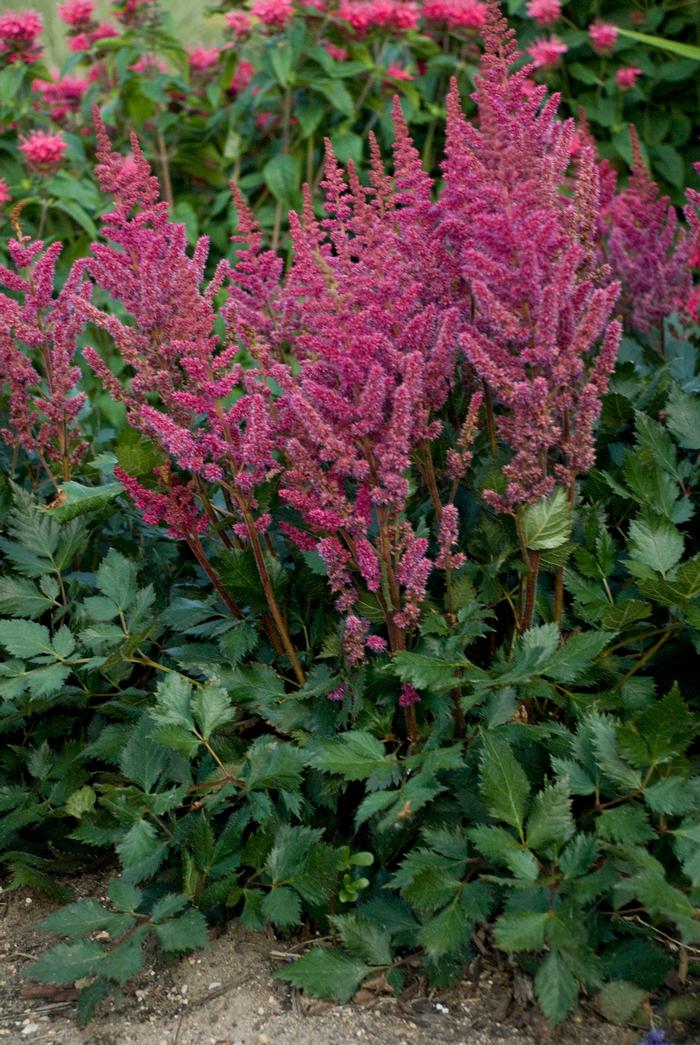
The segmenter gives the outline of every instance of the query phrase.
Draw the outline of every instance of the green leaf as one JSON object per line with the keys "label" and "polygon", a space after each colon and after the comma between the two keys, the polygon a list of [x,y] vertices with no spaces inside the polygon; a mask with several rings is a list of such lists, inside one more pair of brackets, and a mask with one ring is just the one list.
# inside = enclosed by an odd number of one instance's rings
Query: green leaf
{"label": "green leaf", "polygon": [[287,208],[292,208],[297,200],[298,194],[299,173],[298,162],[294,156],[280,153],[265,163],[262,173],[265,183],[274,197]]}
{"label": "green leaf", "polygon": [[87,785],[72,792],[66,801],[64,807],[66,813],[80,820],[85,813],[92,811],[96,802],[96,793],[91,786]]}
{"label": "green leaf", "polygon": [[504,821],[517,829],[523,839],[523,824],[530,786],[526,774],[514,756],[508,743],[500,737],[482,734],[483,750],[480,768],[480,784],[482,793],[492,816]]}
{"label": "green leaf", "polygon": [[315,768],[340,775],[346,780],[362,780],[371,777],[385,782],[394,775],[397,769],[395,757],[387,755],[383,744],[370,733],[363,731],[349,731],[329,740],[319,741],[309,755],[308,763]]}
{"label": "green leaf", "polygon": [[118,993],[118,988],[108,980],[102,978],[98,978],[81,990],[77,1002],[77,1022],[80,1027],[85,1027],[93,1017],[100,1002],[109,996]]}
{"label": "green leaf", "polygon": [[92,976],[104,955],[104,951],[98,942],[81,940],[76,942],[62,942],[46,952],[28,968],[26,975],[30,978],[42,982],[60,985],[73,984],[76,980]]}
{"label": "green leaf", "polygon": [[119,609],[123,611],[129,608],[136,595],[136,583],[137,569],[134,563],[112,548],[102,561],[98,569],[96,579],[98,589],[116,604]]}
{"label": "green leaf", "polygon": [[410,683],[419,690],[438,692],[448,691],[461,682],[454,672],[461,664],[448,662],[410,651],[399,651],[393,657],[390,666],[391,670],[396,674],[401,681]]}
{"label": "green leaf", "polygon": [[560,682],[570,682],[579,678],[590,669],[596,659],[614,635],[608,632],[587,631],[570,637],[563,646],[556,650],[543,672],[547,677]]}
{"label": "green leaf", "polygon": [[566,843],[575,833],[575,824],[572,813],[569,789],[565,781],[560,781],[552,785],[547,786],[534,797],[527,823],[527,845],[531,850],[540,851],[554,845],[558,847]]}
{"label": "green leaf", "polygon": [[631,767],[621,758],[618,750],[616,733],[613,721],[608,716],[595,712],[591,712],[586,719],[587,726],[590,731],[592,744],[600,771],[613,783],[630,790],[638,790],[641,786],[642,781],[640,771]]}
{"label": "green leaf", "polygon": [[158,841],[155,826],[149,821],[142,819],[135,822],[116,846],[124,871],[124,876],[132,880],[137,881],[154,873],[160,865],[166,850],[166,845]]}
{"label": "green leaf", "polygon": [[562,1021],[573,1009],[578,996],[578,986],[576,981],[564,964],[560,955],[556,951],[552,951],[539,967],[534,980],[535,992],[538,1001],[543,1013],[550,1023],[556,1024]]}
{"label": "green leaf", "polygon": [[192,711],[199,727],[202,736],[206,741],[218,729],[233,720],[235,713],[227,694],[220,686],[208,685],[199,689],[192,700]]}
{"label": "green leaf", "polygon": [[82,899],[74,903],[69,904],[45,918],[41,923],[43,929],[61,936],[76,937],[103,930],[115,935],[127,929],[133,922],[132,916],[112,913],[96,899]]}
{"label": "green leaf", "polygon": [[470,940],[472,925],[466,919],[457,897],[420,928],[418,936],[419,941],[431,959],[436,960],[447,954],[460,950]]}
{"label": "green leaf", "polygon": [[173,953],[185,953],[201,947],[206,947],[208,943],[207,923],[201,911],[191,908],[179,917],[161,923],[154,926],[161,945],[166,952]]}
{"label": "green leaf", "polygon": [[76,517],[99,509],[110,503],[123,492],[123,485],[118,482],[111,483],[96,487],[87,487],[75,481],[70,481],[61,485],[60,490],[63,500],[58,507],[49,509],[52,516],[60,522],[66,522]]}
{"label": "green leaf", "polygon": [[356,992],[362,982],[371,972],[372,968],[359,959],[350,957],[337,948],[313,947],[310,951],[291,965],[277,971],[273,974],[273,978],[287,980],[299,988],[320,998],[330,999],[342,1002],[348,1002]]}
{"label": "green leaf", "polygon": [[538,951],[544,949],[545,939],[545,928],[549,916],[547,912],[529,911],[515,911],[503,913],[493,926],[494,939],[498,947],[508,952],[527,951]]}
{"label": "green leaf", "polygon": [[566,490],[558,485],[549,496],[533,504],[526,506],[521,515],[521,525],[524,540],[527,548],[533,550],[552,550],[567,542],[571,532],[572,518]]}
{"label": "green leaf", "polygon": [[682,447],[692,450],[700,449],[700,402],[696,395],[690,395],[673,385],[666,408],[667,418],[667,425]]}
{"label": "green leaf", "polygon": [[351,118],[354,116],[354,104],[352,96],[345,86],[337,81],[330,80],[326,81],[319,80],[315,80],[309,85],[311,89],[321,94],[331,103],[332,107],[346,117]]}
{"label": "green leaf", "polygon": [[142,970],[143,965],[142,943],[149,930],[146,925],[141,925],[119,945],[107,951],[100,963],[98,970],[100,975],[116,981],[121,986]]}
{"label": "green leaf", "polygon": [[329,919],[339,934],[344,947],[351,956],[367,962],[371,965],[390,965],[393,957],[390,942],[390,933],[383,927],[358,913],[353,913],[335,916]]}
{"label": "green leaf", "polygon": [[682,535],[673,524],[663,519],[650,519],[639,518],[631,523],[629,529],[629,550],[633,559],[664,575],[675,566],[683,554],[684,540]]}
{"label": "green leaf", "polygon": [[43,654],[53,655],[53,651],[49,631],[45,626],[29,620],[0,620],[0,642],[11,655],[19,657],[33,657]]}
{"label": "green leaf", "polygon": [[146,793],[150,793],[162,774],[168,762],[169,756],[167,751],[153,739],[154,724],[149,714],[144,713],[132,730],[119,762],[121,771],[127,778],[135,783]]}
{"label": "green leaf", "polygon": [[604,985],[602,989],[596,998],[597,1007],[605,1019],[615,1024],[624,1025],[632,1019],[648,997],[648,992],[632,983],[624,981],[614,981]]}
{"label": "green leaf", "polygon": [[28,578],[7,575],[0,578],[0,613],[20,616],[33,619],[40,617],[46,610],[52,607],[55,601],[44,593]]}
{"label": "green leaf", "polygon": [[301,901],[297,893],[292,889],[286,886],[281,886],[272,889],[267,893],[262,903],[262,912],[276,927],[285,929],[301,925]]}
{"label": "green leaf", "polygon": [[700,47],[675,40],[623,28],[617,26],[618,32],[621,36],[632,39],[658,49],[667,51],[683,58],[690,59],[696,62],[700,62]]}
{"label": "green leaf", "polygon": [[121,911],[133,911],[137,909],[141,903],[143,896],[142,892],[131,883],[121,878],[117,878],[110,881],[108,892],[109,899],[116,908]]}

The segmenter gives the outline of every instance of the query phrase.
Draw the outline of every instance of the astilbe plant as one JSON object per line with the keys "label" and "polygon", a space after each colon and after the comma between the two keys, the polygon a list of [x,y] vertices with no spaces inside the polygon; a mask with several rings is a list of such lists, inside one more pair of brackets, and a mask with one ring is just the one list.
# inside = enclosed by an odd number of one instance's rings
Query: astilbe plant
{"label": "astilbe plant", "polygon": [[611,267],[622,284],[624,311],[631,327],[640,332],[658,332],[660,349],[664,350],[664,322],[689,295],[692,280],[691,261],[698,232],[681,228],[676,210],[667,196],[662,196],[644,163],[636,130],[631,126],[634,161],[629,182],[611,201],[605,214],[608,225],[607,252]]}
{"label": "astilbe plant", "polygon": [[[529,68],[513,69],[518,56],[513,34],[494,6],[490,5],[484,56],[474,95],[478,120],[472,125],[463,115],[455,86],[449,95],[444,190],[440,201],[444,212],[443,241],[456,256],[473,317],[460,334],[463,351],[499,412],[489,423],[514,454],[502,471],[507,482],[503,492],[487,491],[486,500],[503,512],[544,498],[558,481],[567,486],[593,463],[593,428],[616,354],[621,325],[611,318],[620,287],[596,267],[592,241],[598,208],[597,168],[589,146],[580,149],[571,194],[564,194],[575,128],[571,121],[556,121],[557,95],[545,99],[546,88],[533,86],[528,78]],[[596,357],[593,352],[602,339],[602,349]]]}
{"label": "astilbe plant", "polygon": [[76,390],[81,372],[75,361],[77,338],[84,321],[76,305],[89,294],[89,287],[82,285],[83,262],[76,262],[60,293],[54,294],[55,269],[62,247],[57,241],[49,246],[23,235],[17,225],[16,237],[9,240],[8,252],[14,268],[0,267],[0,285],[9,292],[0,291],[0,366],[8,396],[8,424],[0,433],[7,443],[37,458],[47,476],[55,485],[70,478],[72,469],[83,457],[87,447],[77,419],[85,400],[84,394]]}

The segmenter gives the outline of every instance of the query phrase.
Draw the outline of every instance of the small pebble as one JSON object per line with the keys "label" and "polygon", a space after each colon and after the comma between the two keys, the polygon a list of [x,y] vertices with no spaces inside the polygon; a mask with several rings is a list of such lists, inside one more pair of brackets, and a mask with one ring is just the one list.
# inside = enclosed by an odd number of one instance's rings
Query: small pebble
{"label": "small pebble", "polygon": [[260,1045],[269,1045],[270,1039],[268,1035],[264,1033],[260,1033],[258,1037],[258,1042],[259,1040]]}
{"label": "small pebble", "polygon": [[28,1036],[33,1034],[40,1030],[39,1024],[30,1022],[24,1025],[21,1032],[22,1036]]}
{"label": "small pebble", "polygon": [[208,990],[214,990],[221,987],[222,983],[219,981],[214,981],[208,984]]}

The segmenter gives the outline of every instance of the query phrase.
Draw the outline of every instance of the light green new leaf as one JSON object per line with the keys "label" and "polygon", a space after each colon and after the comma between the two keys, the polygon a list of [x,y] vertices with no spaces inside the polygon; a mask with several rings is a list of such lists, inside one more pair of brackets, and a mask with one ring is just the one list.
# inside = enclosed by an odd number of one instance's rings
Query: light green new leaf
{"label": "light green new leaf", "polygon": [[676,565],[683,554],[684,538],[675,526],[667,520],[638,518],[631,523],[629,529],[629,551],[634,560],[664,575]]}
{"label": "light green new leaf", "polygon": [[533,550],[552,550],[566,543],[570,537],[572,523],[570,507],[565,489],[561,487],[556,487],[549,496],[533,504],[526,506],[522,513],[521,522],[523,536],[527,548]]}
{"label": "light green new leaf", "polygon": [[75,481],[68,481],[59,488],[64,499],[58,507],[49,509],[51,515],[60,522],[66,522],[80,515],[100,509],[120,495],[124,491],[121,483],[115,482],[96,487],[87,487]]}

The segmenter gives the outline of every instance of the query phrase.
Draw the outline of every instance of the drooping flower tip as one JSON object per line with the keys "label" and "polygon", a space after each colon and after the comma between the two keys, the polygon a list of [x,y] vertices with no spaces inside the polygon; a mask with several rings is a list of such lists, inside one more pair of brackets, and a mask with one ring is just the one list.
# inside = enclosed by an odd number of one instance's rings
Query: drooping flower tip
{"label": "drooping flower tip", "polygon": [[561,15],[561,0],[529,0],[526,8],[528,15],[536,21],[540,26],[547,26],[552,24],[558,20]]}
{"label": "drooping flower tip", "polygon": [[0,178],[0,205],[10,202],[12,198],[7,184],[4,179]]}
{"label": "drooping flower tip", "polygon": [[345,687],[342,685],[330,691],[327,695],[327,699],[332,702],[338,703],[342,703],[345,698]]}
{"label": "drooping flower tip", "polygon": [[348,52],[343,48],[331,43],[325,43],[324,47],[327,53],[332,58],[337,61],[343,62],[348,60],[349,56]]}
{"label": "drooping flower tip", "polygon": [[601,54],[607,54],[611,52],[617,42],[619,35],[618,29],[614,24],[598,21],[589,25],[588,32],[589,38],[594,49]]}
{"label": "drooping flower tip", "polygon": [[19,147],[29,168],[43,174],[53,173],[60,166],[67,148],[67,144],[60,132],[50,132],[36,129],[23,139]]}
{"label": "drooping flower tip", "polygon": [[401,694],[399,700],[399,706],[403,708],[414,706],[419,703],[421,699],[420,695],[413,686],[407,683],[403,683],[401,690]]}
{"label": "drooping flower tip", "polygon": [[629,89],[635,86],[637,80],[642,74],[642,70],[635,66],[628,66],[619,68],[615,75],[615,81],[618,87],[623,90]]}
{"label": "drooping flower tip", "polygon": [[217,67],[220,59],[220,50],[216,47],[208,47],[199,46],[190,49],[188,53],[190,66],[194,71],[203,72]]}
{"label": "drooping flower tip", "polygon": [[65,0],[65,2],[59,4],[57,10],[59,16],[64,23],[71,29],[82,30],[91,23],[95,8],[95,3],[91,0]]}
{"label": "drooping flower tip", "polygon": [[562,56],[567,53],[569,47],[554,34],[549,37],[541,37],[532,42],[528,50],[532,63],[535,69],[551,70],[560,64]]}

